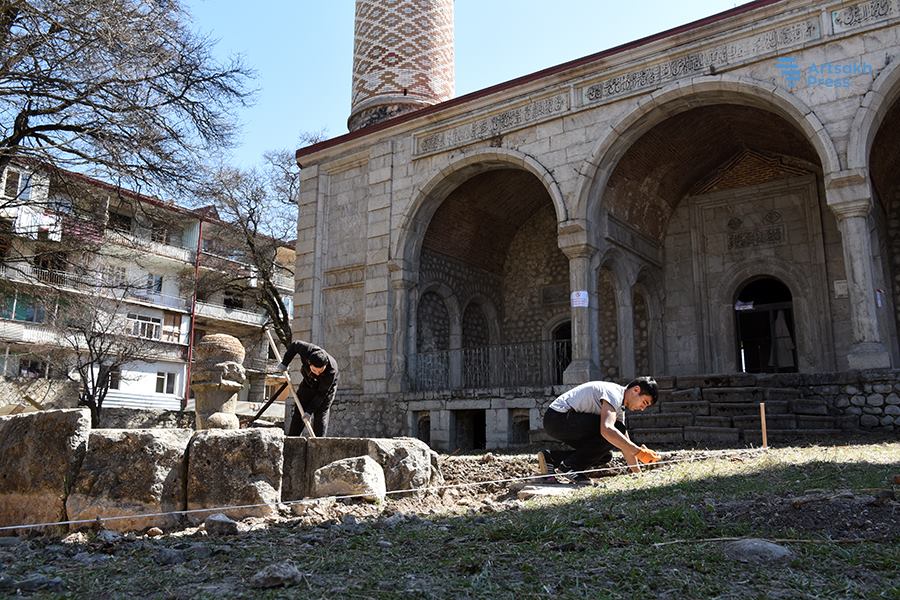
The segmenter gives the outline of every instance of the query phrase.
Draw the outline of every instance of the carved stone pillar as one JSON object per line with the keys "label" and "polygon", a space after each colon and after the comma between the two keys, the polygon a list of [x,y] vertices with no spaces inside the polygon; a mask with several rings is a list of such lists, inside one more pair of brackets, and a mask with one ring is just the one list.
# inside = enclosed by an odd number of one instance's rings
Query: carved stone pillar
{"label": "carved stone pillar", "polygon": [[563,383],[568,384],[578,384],[599,378],[600,372],[598,365],[599,348],[598,339],[598,301],[596,275],[590,267],[596,248],[585,243],[561,248],[569,259],[570,277],[570,291],[575,292],[587,292],[587,307],[571,306],[572,340],[572,360],[563,374]]}
{"label": "carved stone pillar", "polygon": [[392,322],[392,360],[391,373],[388,384],[388,392],[402,392],[408,389],[409,376],[408,369],[408,354],[414,341],[414,333],[411,329],[411,322],[414,318],[409,309],[411,297],[416,281],[411,275],[395,269],[392,273],[392,289],[393,299]]}
{"label": "carved stone pillar", "polygon": [[192,387],[195,397],[195,424],[197,430],[220,428],[225,429],[239,429],[239,422],[235,413],[237,397],[246,379],[246,374],[242,364],[245,354],[244,348],[238,338],[225,334],[211,334],[203,337],[194,347],[195,366],[192,376]]}
{"label": "carved stone pillar", "polygon": [[868,218],[871,207],[871,192],[866,175],[854,172],[826,178],[826,195],[829,206],[836,216],[841,236],[850,305],[850,318],[853,338],[848,357],[849,367],[856,369],[890,367],[891,358],[881,339],[879,330],[869,222]]}

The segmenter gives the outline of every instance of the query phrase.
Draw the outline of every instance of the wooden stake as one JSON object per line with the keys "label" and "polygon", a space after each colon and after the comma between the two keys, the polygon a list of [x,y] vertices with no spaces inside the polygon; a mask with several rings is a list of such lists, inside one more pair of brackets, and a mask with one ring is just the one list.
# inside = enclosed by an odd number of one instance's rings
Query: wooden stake
{"label": "wooden stake", "polygon": [[[303,409],[295,390],[294,386],[291,384],[290,377],[287,372],[284,372],[284,377],[287,381],[287,387],[305,427],[305,431],[307,432],[309,437],[316,437],[312,426]],[[281,362],[281,355],[269,330],[265,328],[265,332],[270,347],[277,360]]]}
{"label": "wooden stake", "polygon": [[759,406],[760,410],[761,429],[762,437],[762,448],[767,450],[767,431],[766,426],[765,407],[765,403],[761,402]]}

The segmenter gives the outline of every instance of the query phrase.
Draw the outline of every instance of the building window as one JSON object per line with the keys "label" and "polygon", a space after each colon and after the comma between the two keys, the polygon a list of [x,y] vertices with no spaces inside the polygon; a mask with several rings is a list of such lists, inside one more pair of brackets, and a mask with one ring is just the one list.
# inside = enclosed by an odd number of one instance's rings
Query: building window
{"label": "building window", "polygon": [[164,313],[162,333],[162,340],[167,342],[178,343],[180,342],[181,334],[181,314],[175,313]]}
{"label": "building window", "polygon": [[147,288],[148,292],[153,293],[160,294],[162,293],[163,279],[163,275],[148,274],[147,279]]}
{"label": "building window", "polygon": [[176,374],[169,372],[157,372],[156,387],[156,393],[174,394],[174,391]]}
{"label": "building window", "polygon": [[27,358],[20,359],[19,370],[19,376],[23,378],[34,379],[46,377],[47,369],[47,363],[39,359]]}
{"label": "building window", "polygon": [[132,226],[132,219],[130,216],[117,213],[109,213],[108,228],[114,230],[128,233],[131,232]]}
{"label": "building window", "polygon": [[118,367],[110,370],[109,375],[109,389],[114,390],[119,390],[121,382],[121,372]]}
{"label": "building window", "polygon": [[4,185],[4,195],[8,198],[16,198],[18,195],[20,179],[20,174],[17,170],[8,169],[6,173],[6,177]]}
{"label": "building window", "polygon": [[244,298],[241,291],[231,289],[224,291],[223,305],[227,308],[232,309],[244,309]]}
{"label": "building window", "polygon": [[135,337],[157,340],[161,338],[162,321],[158,318],[132,313],[128,313],[126,321],[126,334]]}
{"label": "building window", "polygon": [[37,323],[44,323],[46,320],[46,309],[32,297],[27,295],[19,295],[15,304],[15,312],[12,319],[19,321]]}
{"label": "building window", "polygon": [[102,270],[102,277],[103,285],[107,287],[118,288],[125,288],[127,280],[126,267],[113,265],[105,265]]}

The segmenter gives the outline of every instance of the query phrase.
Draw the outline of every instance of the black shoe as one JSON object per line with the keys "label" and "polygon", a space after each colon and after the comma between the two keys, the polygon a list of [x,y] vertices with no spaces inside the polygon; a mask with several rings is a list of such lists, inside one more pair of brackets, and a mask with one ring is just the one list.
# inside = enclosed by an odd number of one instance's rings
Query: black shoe
{"label": "black shoe", "polygon": [[556,467],[551,458],[549,450],[542,450],[537,453],[539,475],[545,475],[554,474]]}
{"label": "black shoe", "polygon": [[589,483],[592,481],[585,473],[577,472],[563,463],[561,463],[556,469],[556,474],[558,478],[561,478],[573,484]]}

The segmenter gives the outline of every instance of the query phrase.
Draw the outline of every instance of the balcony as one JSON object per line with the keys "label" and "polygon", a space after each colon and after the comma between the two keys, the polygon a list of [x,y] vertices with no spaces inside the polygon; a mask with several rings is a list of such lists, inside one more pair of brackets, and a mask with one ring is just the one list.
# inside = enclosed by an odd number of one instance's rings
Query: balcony
{"label": "balcony", "polygon": [[562,375],[571,360],[571,340],[566,340],[530,342],[420,353],[410,358],[411,387],[415,391],[440,391],[456,389],[466,389],[557,385],[562,383]]}
{"label": "balcony", "polygon": [[166,243],[152,239],[150,231],[134,233],[113,229],[107,229],[104,236],[107,243],[133,248],[159,256],[187,263],[193,263],[194,251],[171,243]]}
{"label": "balcony", "polygon": [[260,326],[264,325],[268,320],[268,316],[263,312],[257,312],[241,309],[224,307],[224,305],[214,304],[198,301],[196,301],[195,312],[196,316],[220,320],[225,320],[249,325]]}
{"label": "balcony", "polygon": [[0,278],[26,283],[42,283],[57,289],[75,291],[93,294],[101,294],[111,297],[123,297],[156,306],[180,310],[188,311],[189,299],[169,295],[142,288],[123,289],[102,285],[99,276],[80,277],[68,272],[37,268],[25,262],[19,262],[14,264],[0,264]]}
{"label": "balcony", "polygon": [[294,290],[294,276],[285,274],[277,271],[272,275],[272,283],[277,287],[293,292]]}
{"label": "balcony", "polygon": [[59,344],[62,340],[57,331],[52,328],[43,325],[27,322],[8,321],[0,320],[0,337],[4,342],[13,343],[21,343],[38,345]]}

